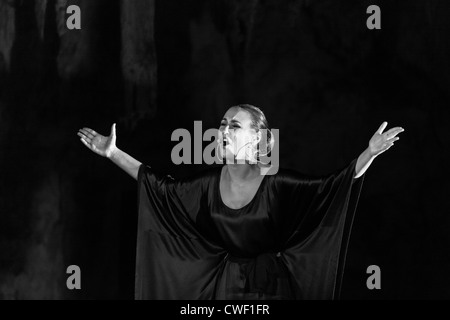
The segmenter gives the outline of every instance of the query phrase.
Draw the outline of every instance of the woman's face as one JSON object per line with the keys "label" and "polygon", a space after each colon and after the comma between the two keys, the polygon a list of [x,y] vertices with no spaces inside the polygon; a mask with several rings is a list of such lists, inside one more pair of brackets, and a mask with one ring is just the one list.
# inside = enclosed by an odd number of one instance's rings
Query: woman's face
{"label": "woman's face", "polygon": [[246,157],[246,152],[254,148],[257,142],[257,135],[255,130],[251,126],[252,119],[248,112],[239,108],[231,107],[225,114],[220,124],[218,138],[218,143],[219,157],[223,160],[223,142],[225,141],[226,145],[225,149],[226,163],[234,163],[234,160],[248,160],[248,152]]}

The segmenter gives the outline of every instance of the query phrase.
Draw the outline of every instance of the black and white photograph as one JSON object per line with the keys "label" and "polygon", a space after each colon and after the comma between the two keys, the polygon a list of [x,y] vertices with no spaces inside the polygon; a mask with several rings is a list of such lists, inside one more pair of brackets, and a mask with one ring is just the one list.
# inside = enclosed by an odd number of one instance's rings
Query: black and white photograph
{"label": "black and white photograph", "polygon": [[273,300],[450,300],[450,2],[442,0],[89,0],[0,0],[0,300],[168,300],[176,303],[170,312],[180,316],[202,317],[274,314]]}

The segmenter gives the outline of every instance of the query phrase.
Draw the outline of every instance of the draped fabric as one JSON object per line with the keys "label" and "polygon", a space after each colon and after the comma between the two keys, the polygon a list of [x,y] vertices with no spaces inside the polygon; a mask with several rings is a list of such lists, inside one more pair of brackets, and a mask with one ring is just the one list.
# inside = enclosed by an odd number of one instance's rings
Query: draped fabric
{"label": "draped fabric", "polygon": [[140,166],[138,176],[138,219],[135,299],[173,299],[182,300],[217,299],[338,299],[342,282],[346,253],[354,215],[363,181],[363,176],[355,180],[356,158],[349,165],[331,174],[321,177],[313,177],[291,170],[280,168],[276,175],[265,175],[252,201],[240,209],[229,208],[222,200],[219,188],[222,166],[215,166],[191,177],[180,179],[161,174],[144,164]]}

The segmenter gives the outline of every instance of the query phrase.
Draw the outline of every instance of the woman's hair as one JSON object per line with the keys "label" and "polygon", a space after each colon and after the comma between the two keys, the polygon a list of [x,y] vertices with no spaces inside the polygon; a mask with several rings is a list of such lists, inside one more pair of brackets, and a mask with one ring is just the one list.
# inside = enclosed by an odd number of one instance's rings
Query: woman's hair
{"label": "woman's hair", "polygon": [[262,128],[266,133],[261,135],[261,139],[266,139],[263,144],[265,150],[258,150],[258,154],[256,156],[258,163],[260,160],[260,156],[269,155],[272,150],[273,146],[275,142],[271,130],[270,132],[269,124],[264,114],[261,109],[255,106],[248,104],[240,104],[232,107],[235,108],[239,108],[246,111],[250,114],[252,120],[251,123],[251,127],[258,133]]}

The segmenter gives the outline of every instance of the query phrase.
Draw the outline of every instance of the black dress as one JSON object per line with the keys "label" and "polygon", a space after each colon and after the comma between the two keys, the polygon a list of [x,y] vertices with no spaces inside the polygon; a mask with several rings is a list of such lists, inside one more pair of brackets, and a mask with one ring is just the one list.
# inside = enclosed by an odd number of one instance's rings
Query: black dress
{"label": "black dress", "polygon": [[265,176],[251,202],[239,209],[231,209],[224,204],[220,195],[219,186],[222,166],[212,167],[193,177],[175,180],[169,176],[156,173],[152,168],[143,164],[138,171],[138,221],[135,299],[234,299],[338,299],[340,291],[347,247],[354,215],[364,177],[354,179],[356,158],[348,166],[324,177],[312,177],[290,170],[280,168],[277,174]]}

